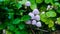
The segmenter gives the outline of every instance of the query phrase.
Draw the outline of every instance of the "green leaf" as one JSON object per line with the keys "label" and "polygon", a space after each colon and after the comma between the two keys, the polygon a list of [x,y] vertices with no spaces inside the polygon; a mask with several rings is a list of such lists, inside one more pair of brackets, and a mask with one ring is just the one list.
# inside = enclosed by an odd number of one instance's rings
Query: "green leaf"
{"label": "green leaf", "polygon": [[13,24],[19,24],[20,23],[20,19],[19,18],[15,18],[17,19],[13,20]]}
{"label": "green leaf", "polygon": [[37,5],[35,4],[33,4],[29,7],[33,10],[37,8]]}
{"label": "green leaf", "polygon": [[56,4],[54,5],[59,6],[59,3],[57,2],[54,3]]}
{"label": "green leaf", "polygon": [[15,34],[21,34],[20,31],[16,31]]}
{"label": "green leaf", "polygon": [[36,0],[36,3],[42,3],[44,1],[42,0]]}
{"label": "green leaf", "polygon": [[12,19],[13,19],[14,15],[14,13],[8,13],[9,17],[7,18]]}
{"label": "green leaf", "polygon": [[37,3],[36,5],[35,0],[30,0],[31,4],[30,8],[33,10],[37,8]]}
{"label": "green leaf", "polygon": [[20,24],[19,27],[20,31],[21,30],[25,28],[25,25],[24,24]]}
{"label": "green leaf", "polygon": [[31,2],[31,6],[33,4],[35,4],[35,0],[29,0]]}
{"label": "green leaf", "polygon": [[3,5],[1,6],[6,5],[11,1],[9,0],[0,0],[0,5]]}
{"label": "green leaf", "polygon": [[58,7],[57,12],[60,13],[60,8],[59,9]]}
{"label": "green leaf", "polygon": [[22,34],[28,34],[28,31],[21,31]]}
{"label": "green leaf", "polygon": [[30,19],[31,17],[28,15],[24,15],[21,19],[22,21],[26,21]]}
{"label": "green leaf", "polygon": [[60,24],[60,17],[58,18],[57,19],[57,24]]}
{"label": "green leaf", "polygon": [[56,17],[56,12],[52,11],[47,11],[49,12],[46,12],[47,17]]}
{"label": "green leaf", "polygon": [[37,8],[36,5],[37,4],[34,4],[29,7],[33,10]]}
{"label": "green leaf", "polygon": [[[54,21],[51,20],[51,18],[48,18],[45,13],[41,13],[40,15],[41,19],[41,21],[48,25],[49,25],[49,27],[51,27],[54,26],[50,24]],[[54,23],[53,22],[53,24],[54,24]],[[50,25],[51,25],[52,26],[50,26]]]}
{"label": "green leaf", "polygon": [[14,31],[15,29],[15,28],[12,24],[8,26],[8,28],[10,31]]}
{"label": "green leaf", "polygon": [[22,4],[18,3],[16,5],[17,9],[20,9],[22,6]]}
{"label": "green leaf", "polygon": [[8,12],[9,13],[14,13],[14,11],[15,10],[11,9],[6,8],[6,9]]}
{"label": "green leaf", "polygon": [[50,19],[48,26],[50,28],[54,26],[54,22],[51,20]]}
{"label": "green leaf", "polygon": [[27,0],[23,0],[18,2],[21,4],[25,4],[27,1]]}
{"label": "green leaf", "polygon": [[44,13],[43,15],[42,13],[40,14],[41,20],[42,21],[46,23],[44,24],[48,24],[47,19],[48,21],[46,14]]}
{"label": "green leaf", "polygon": [[23,10],[18,11],[21,13],[22,13],[25,11]]}
{"label": "green leaf", "polygon": [[16,32],[20,29],[18,28],[17,28],[13,31]]}
{"label": "green leaf", "polygon": [[45,0],[46,5],[47,4],[51,2],[49,0]]}
{"label": "green leaf", "polygon": [[12,32],[6,30],[6,34],[12,34]]}
{"label": "green leaf", "polygon": [[20,15],[23,15],[24,10],[21,10],[19,11]]}
{"label": "green leaf", "polygon": [[21,30],[22,31],[16,31],[15,34],[29,34],[25,31]]}
{"label": "green leaf", "polygon": [[42,5],[39,9],[41,11],[45,11],[46,9],[46,5]]}
{"label": "green leaf", "polygon": [[56,1],[60,1],[58,0],[53,0]]}
{"label": "green leaf", "polygon": [[3,2],[5,0],[0,0],[0,2]]}
{"label": "green leaf", "polygon": [[5,3],[10,1],[8,0],[0,0],[0,2],[5,2]]}
{"label": "green leaf", "polygon": [[54,0],[45,0],[46,5],[47,4],[51,3],[52,5],[53,1]]}
{"label": "green leaf", "polygon": [[55,31],[57,29],[54,27],[52,27],[52,30]]}
{"label": "green leaf", "polygon": [[0,24],[0,30],[4,29],[3,25]]}
{"label": "green leaf", "polygon": [[60,8],[60,3],[59,6]]}

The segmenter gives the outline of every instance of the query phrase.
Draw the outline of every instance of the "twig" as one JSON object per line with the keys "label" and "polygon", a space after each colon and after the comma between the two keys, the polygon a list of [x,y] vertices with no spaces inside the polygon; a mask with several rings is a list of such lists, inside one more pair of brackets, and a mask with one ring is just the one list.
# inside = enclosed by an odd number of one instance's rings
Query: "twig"
{"label": "twig", "polygon": [[31,25],[30,28],[33,34],[35,34],[34,30],[31,28]]}
{"label": "twig", "polygon": [[50,31],[40,29],[38,28],[35,29],[45,32],[49,32]]}
{"label": "twig", "polygon": [[31,30],[33,33],[34,34],[36,33],[31,29]]}

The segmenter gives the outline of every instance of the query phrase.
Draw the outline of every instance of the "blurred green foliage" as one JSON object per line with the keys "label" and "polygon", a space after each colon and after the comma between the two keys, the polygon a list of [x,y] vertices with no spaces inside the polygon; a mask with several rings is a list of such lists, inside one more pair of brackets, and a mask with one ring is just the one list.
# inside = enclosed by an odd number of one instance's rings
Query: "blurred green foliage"
{"label": "blurred green foliage", "polygon": [[[59,0],[29,0],[31,2],[31,6],[30,7],[27,7],[28,9],[25,8],[25,4],[28,0],[0,0],[0,30],[2,30],[2,29],[6,29],[6,34],[29,34],[29,33],[33,33],[31,31],[30,32],[28,28],[30,28],[29,25],[28,26],[25,24],[25,21],[30,20],[31,17],[28,15],[28,12],[30,12],[36,8],[38,8],[40,12],[40,18],[42,19],[40,21],[42,21],[42,23],[45,23],[43,25],[45,24],[45,25],[47,25],[48,29],[46,28],[48,30],[50,29],[50,30],[55,30],[56,28],[55,28],[55,21],[57,21],[58,24],[60,24],[60,16],[59,15],[60,15],[60,3]],[[53,9],[52,10],[46,10],[47,7],[47,5],[52,5],[53,6]],[[36,28],[36,27],[32,26],[32,29],[33,27]],[[42,13],[44,11],[45,13]],[[45,26],[43,28],[44,29]],[[29,11],[27,12],[27,11]],[[57,18],[59,18],[57,19]],[[51,28],[51,29],[50,28]]]}

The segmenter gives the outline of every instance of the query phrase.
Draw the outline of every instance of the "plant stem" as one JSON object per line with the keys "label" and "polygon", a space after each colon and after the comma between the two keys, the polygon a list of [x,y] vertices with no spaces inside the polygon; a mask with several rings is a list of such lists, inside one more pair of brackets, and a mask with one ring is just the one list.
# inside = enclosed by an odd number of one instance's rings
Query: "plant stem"
{"label": "plant stem", "polygon": [[31,25],[30,28],[33,34],[35,34],[34,30],[31,28]]}

